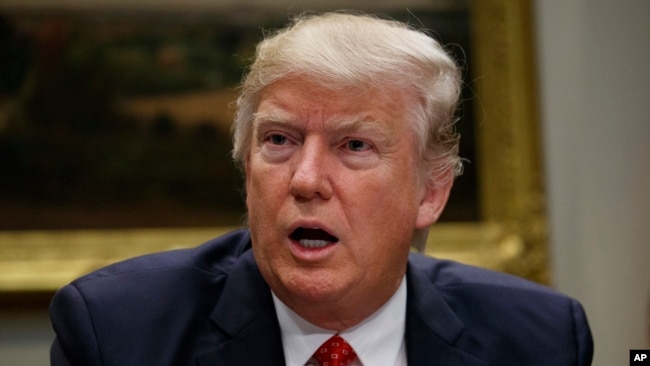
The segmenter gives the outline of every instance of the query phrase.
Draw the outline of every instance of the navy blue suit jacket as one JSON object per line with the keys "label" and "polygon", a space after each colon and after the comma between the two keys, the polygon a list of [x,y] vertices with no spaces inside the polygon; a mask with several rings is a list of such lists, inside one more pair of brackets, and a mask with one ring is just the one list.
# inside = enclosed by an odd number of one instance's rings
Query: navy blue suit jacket
{"label": "navy blue suit jacket", "polygon": [[[187,365],[222,366],[285,365],[279,327],[269,287],[262,278],[252,255],[249,232],[241,230],[216,239],[196,248],[148,255],[112,265],[83,277],[62,288],[51,301],[50,313],[56,335],[51,351],[52,365],[106,366]],[[593,349],[591,334],[582,308],[577,302],[548,288],[507,275],[414,254],[409,259],[407,278],[406,346],[409,365],[420,366],[527,365],[590,365]]]}

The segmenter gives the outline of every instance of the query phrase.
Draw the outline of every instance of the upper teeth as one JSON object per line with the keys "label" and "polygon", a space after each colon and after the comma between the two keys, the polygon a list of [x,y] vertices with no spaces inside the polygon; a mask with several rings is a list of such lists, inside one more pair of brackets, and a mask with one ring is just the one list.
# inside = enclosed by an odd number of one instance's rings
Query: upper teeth
{"label": "upper teeth", "polygon": [[301,246],[309,248],[318,248],[327,245],[328,241],[324,240],[306,239],[302,239],[299,241]]}

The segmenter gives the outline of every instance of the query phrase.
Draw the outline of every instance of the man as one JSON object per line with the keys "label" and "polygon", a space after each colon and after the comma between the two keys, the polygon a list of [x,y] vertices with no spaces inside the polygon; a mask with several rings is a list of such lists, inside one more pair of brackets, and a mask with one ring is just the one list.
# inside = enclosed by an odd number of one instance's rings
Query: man
{"label": "man", "polygon": [[420,245],[444,208],[454,177],[461,170],[453,124],[460,86],[459,69],[435,40],[402,24],[361,15],[331,13],[318,16],[305,16],[263,41],[243,85],[235,119],[233,156],[244,168],[249,227],[214,240],[198,248],[150,255],[113,265],[86,276],[61,289],[52,301],[51,315],[57,336],[51,354],[53,365],[392,365],[589,365],[592,358],[592,340],[584,313],[577,302],[551,290],[514,277],[410,253],[409,247]]}

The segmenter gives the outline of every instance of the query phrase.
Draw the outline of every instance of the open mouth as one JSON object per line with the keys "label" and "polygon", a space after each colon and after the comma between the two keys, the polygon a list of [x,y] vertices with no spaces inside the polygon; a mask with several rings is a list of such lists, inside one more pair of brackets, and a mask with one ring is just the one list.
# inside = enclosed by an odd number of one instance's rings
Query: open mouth
{"label": "open mouth", "polygon": [[339,239],[320,228],[312,228],[300,227],[295,230],[291,233],[289,237],[293,240],[298,242],[302,247],[309,248],[320,248],[325,246],[331,243],[336,243]]}

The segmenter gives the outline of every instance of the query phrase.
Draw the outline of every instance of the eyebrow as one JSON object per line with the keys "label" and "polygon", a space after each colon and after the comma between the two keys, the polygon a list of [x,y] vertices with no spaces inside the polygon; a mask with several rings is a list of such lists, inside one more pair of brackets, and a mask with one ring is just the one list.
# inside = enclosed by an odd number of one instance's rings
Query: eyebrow
{"label": "eyebrow", "polygon": [[296,119],[292,117],[287,113],[272,111],[274,112],[257,112],[253,114],[253,125],[261,122],[265,122],[288,123],[294,122]]}
{"label": "eyebrow", "polygon": [[362,118],[356,116],[349,118],[338,120],[333,129],[337,131],[367,131],[379,133],[383,134],[384,132],[381,126],[380,122],[374,119]]}
{"label": "eyebrow", "polygon": [[360,132],[369,134],[376,139],[382,144],[387,144],[390,139],[390,137],[385,128],[382,128],[380,121],[370,118],[365,118],[361,116],[354,116],[349,118],[343,119],[338,121],[333,129],[335,133],[343,134],[350,133],[352,134]]}
{"label": "eyebrow", "polygon": [[[327,128],[328,132],[338,135],[344,134],[367,133],[371,135],[381,143],[388,143],[390,136],[381,125],[380,121],[373,118],[366,118],[361,115],[359,116],[350,116],[335,120],[331,127]],[[281,111],[266,111],[264,112],[258,112],[253,114],[253,122],[254,126],[265,125],[269,124],[273,125],[275,124],[287,127],[299,129],[300,127],[296,125],[297,119],[289,113],[284,113]]]}

